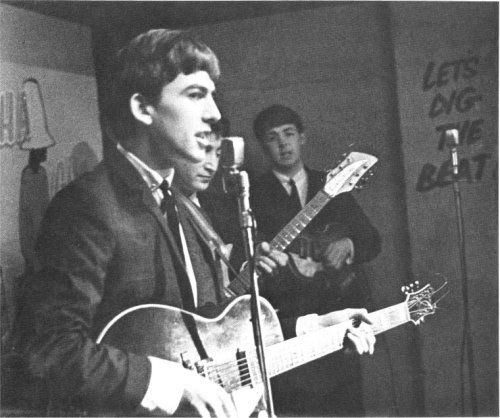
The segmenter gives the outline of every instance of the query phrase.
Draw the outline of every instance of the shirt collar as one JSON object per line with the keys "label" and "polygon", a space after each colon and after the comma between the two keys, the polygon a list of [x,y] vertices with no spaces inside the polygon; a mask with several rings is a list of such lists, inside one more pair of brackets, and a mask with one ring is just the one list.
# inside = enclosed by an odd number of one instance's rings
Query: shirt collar
{"label": "shirt collar", "polygon": [[302,167],[300,171],[296,173],[293,177],[290,177],[278,172],[279,171],[272,170],[277,179],[284,184],[289,184],[290,179],[293,179],[296,184],[306,180],[305,179],[307,178],[307,174],[304,167]]}
{"label": "shirt collar", "polygon": [[174,170],[173,168],[169,170],[168,174],[164,177],[156,171],[152,169],[136,156],[132,153],[123,148],[123,146],[119,143],[117,143],[117,148],[137,170],[146,183],[149,189],[153,192],[158,189],[162,182],[166,180],[171,186],[174,175]]}

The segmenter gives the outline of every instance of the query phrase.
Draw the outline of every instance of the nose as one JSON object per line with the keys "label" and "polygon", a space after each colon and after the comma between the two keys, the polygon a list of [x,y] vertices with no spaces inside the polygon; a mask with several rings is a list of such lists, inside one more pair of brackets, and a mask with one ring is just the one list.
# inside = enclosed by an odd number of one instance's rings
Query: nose
{"label": "nose", "polygon": [[206,161],[205,168],[210,174],[212,174],[217,170],[219,162],[219,158],[217,155],[210,153],[210,155],[207,155]]}
{"label": "nose", "polygon": [[284,134],[280,133],[279,135],[278,133],[278,144],[280,148],[283,148],[286,144],[287,143],[286,138]]}
{"label": "nose", "polygon": [[212,124],[216,123],[217,121],[221,119],[221,114],[215,101],[212,95],[208,95],[206,105],[204,111],[204,118],[205,122]]}

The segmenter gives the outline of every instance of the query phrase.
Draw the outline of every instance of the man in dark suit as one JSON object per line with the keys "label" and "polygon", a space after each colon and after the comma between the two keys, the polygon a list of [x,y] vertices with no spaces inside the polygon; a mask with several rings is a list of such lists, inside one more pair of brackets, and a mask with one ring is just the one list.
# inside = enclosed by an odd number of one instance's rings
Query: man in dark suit
{"label": "man in dark suit", "polygon": [[[126,308],[144,303],[160,303],[192,310],[208,302],[217,303],[219,297],[210,265],[197,254],[188,250],[191,232],[174,225],[168,211],[169,185],[174,174],[173,159],[180,155],[193,161],[201,161],[211,134],[211,127],[221,116],[212,96],[219,73],[218,59],[209,48],[186,33],[178,31],[152,30],[135,38],[118,54],[110,88],[111,93],[105,112],[109,125],[104,159],[93,172],[85,175],[61,191],[53,200],[44,219],[37,246],[37,255],[42,267],[28,287],[29,291],[24,300],[22,348],[32,375],[41,378],[50,392],[51,407],[65,411],[85,409],[89,414],[105,409],[119,414],[142,413],[172,414],[186,404],[194,414],[235,415],[234,407],[228,395],[221,387],[173,362],[151,356],[140,356],[106,344],[96,345],[96,338],[107,322]],[[206,274],[207,280],[195,280],[200,273]]]}
{"label": "man in dark suit", "polygon": [[[212,139],[212,127],[221,117],[213,96],[219,72],[218,60],[209,47],[184,31],[150,30],[138,36],[119,52],[111,77],[110,96],[105,107],[107,139],[103,161],[91,172],[84,175],[59,192],[51,202],[43,222],[37,245],[37,254],[41,268],[27,288],[20,325],[22,350],[32,375],[41,379],[48,390],[53,414],[110,412],[120,415],[154,414],[169,415],[182,413],[194,415],[236,416],[235,408],[229,396],[220,386],[175,362],[150,355],[140,355],[105,342],[97,345],[96,338],[106,324],[125,309],[142,304],[156,303],[195,311],[208,305],[217,305],[221,299],[220,284],[209,252],[203,251],[203,244],[181,210],[170,187],[176,161],[185,160],[195,163],[203,161]],[[259,254],[271,271],[277,269],[283,257],[266,250],[265,245]],[[373,350],[374,336],[359,336],[360,352]]]}
{"label": "man in dark suit", "polygon": [[[290,252],[308,255],[320,262],[318,271],[314,274],[299,267],[295,276],[287,275],[278,280],[269,280],[263,293],[278,310],[285,331],[296,332],[294,328],[286,325],[286,318],[299,316],[310,317],[337,309],[368,306],[367,287],[360,265],[374,258],[380,251],[381,244],[379,235],[350,193],[343,193],[333,198],[307,227],[308,239],[304,234],[294,241],[289,248]],[[271,161],[271,170],[260,177],[251,181],[250,199],[261,239],[269,241],[324,187],[325,174],[307,167],[303,163],[301,151],[306,141],[303,124],[298,114],[290,108],[280,105],[273,105],[260,112],[254,122],[254,133]],[[362,401],[361,374],[359,357],[339,352],[284,375],[274,381],[273,390],[277,413],[285,415],[319,415],[323,416],[342,415],[358,416],[364,413]],[[314,248],[313,254],[303,254],[306,248]]]}

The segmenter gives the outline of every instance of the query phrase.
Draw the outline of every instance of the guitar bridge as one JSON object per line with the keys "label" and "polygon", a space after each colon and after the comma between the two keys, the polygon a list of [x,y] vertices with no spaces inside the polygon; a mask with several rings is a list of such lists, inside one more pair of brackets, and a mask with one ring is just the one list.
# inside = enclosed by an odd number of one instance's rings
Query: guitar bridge
{"label": "guitar bridge", "polygon": [[[207,365],[214,360],[211,358],[206,358],[208,359],[203,359],[195,362],[195,365],[197,373],[205,377],[208,377],[207,372]],[[220,384],[221,384],[221,382],[217,382]]]}

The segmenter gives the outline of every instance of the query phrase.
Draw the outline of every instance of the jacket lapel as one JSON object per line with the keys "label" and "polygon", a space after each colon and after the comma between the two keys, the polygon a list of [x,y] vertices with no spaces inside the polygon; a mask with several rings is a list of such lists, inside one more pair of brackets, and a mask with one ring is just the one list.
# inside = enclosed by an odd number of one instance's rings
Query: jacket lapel
{"label": "jacket lapel", "polygon": [[118,177],[119,187],[128,192],[143,203],[147,210],[151,213],[158,223],[162,232],[169,243],[174,255],[185,270],[185,261],[175,241],[174,236],[168,226],[168,222],[162,213],[151,192],[138,172],[126,158],[116,149],[112,149],[108,154],[107,159],[107,163],[112,165],[116,168],[112,171]]}

